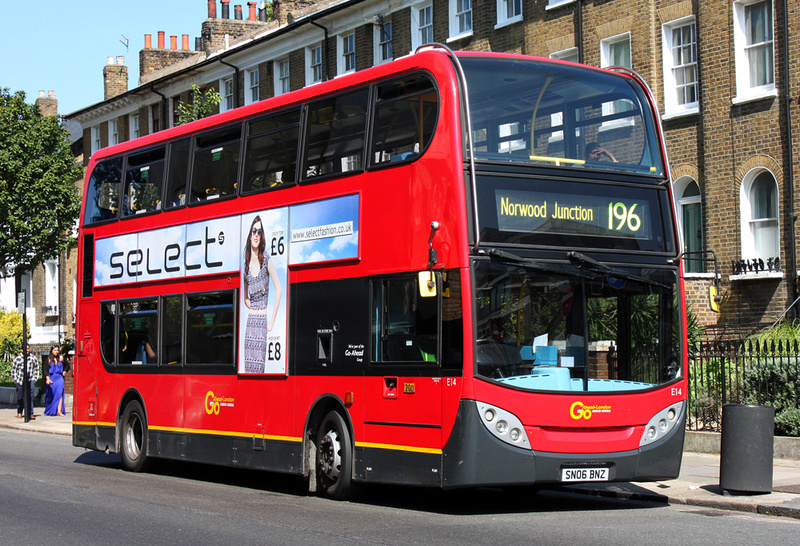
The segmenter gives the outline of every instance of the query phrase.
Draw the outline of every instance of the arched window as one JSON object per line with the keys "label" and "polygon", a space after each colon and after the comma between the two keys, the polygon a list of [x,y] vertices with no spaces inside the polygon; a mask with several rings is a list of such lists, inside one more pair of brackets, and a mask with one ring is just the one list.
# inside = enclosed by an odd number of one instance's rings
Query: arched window
{"label": "arched window", "polygon": [[769,259],[779,257],[778,193],[776,180],[770,172],[765,170],[749,172],[743,181],[741,194],[742,200],[741,206],[742,224],[742,259],[761,259],[766,263]]}
{"label": "arched window", "polygon": [[[684,246],[683,251],[689,253],[699,252],[704,250],[701,195],[698,183],[690,177],[682,177],[675,182],[675,191],[678,202],[678,213],[679,225],[682,232]],[[702,256],[690,254],[684,261],[684,272],[689,273],[700,273],[705,271],[703,260],[690,259],[694,257],[698,258]]]}

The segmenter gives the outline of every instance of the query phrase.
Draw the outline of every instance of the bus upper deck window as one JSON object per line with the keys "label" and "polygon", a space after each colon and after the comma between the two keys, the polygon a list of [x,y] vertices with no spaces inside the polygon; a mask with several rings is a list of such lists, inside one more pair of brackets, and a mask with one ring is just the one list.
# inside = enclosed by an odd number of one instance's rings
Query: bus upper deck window
{"label": "bus upper deck window", "polygon": [[294,183],[297,159],[300,114],[300,110],[296,108],[288,111],[250,121],[245,156],[244,174],[242,192],[244,193],[271,189]]}
{"label": "bus upper deck window", "polygon": [[185,138],[173,142],[169,144],[169,161],[166,194],[166,208],[169,209],[187,204],[187,181],[191,138]]}
{"label": "bus upper deck window", "polygon": [[306,140],[305,161],[303,172],[306,179],[363,170],[363,153],[366,125],[366,117],[369,89],[365,88],[312,102],[309,106]]}
{"label": "bus upper deck window", "polygon": [[419,156],[430,141],[436,125],[438,109],[438,96],[432,81],[425,75],[419,74],[401,80],[378,85],[378,101],[376,107],[376,119],[372,135],[371,154],[373,164],[383,164],[414,159]]}
{"label": "bus upper deck window", "polygon": [[161,210],[161,193],[163,182],[165,148],[161,147],[144,153],[128,156],[125,181],[125,191],[123,203],[123,216],[135,215]]}
{"label": "bus upper deck window", "polygon": [[192,174],[191,191],[191,202],[200,202],[235,195],[236,191],[240,151],[241,124],[236,125],[200,135],[196,139],[196,144]]}
{"label": "bus upper deck window", "polygon": [[86,191],[84,221],[86,225],[116,218],[119,206],[119,190],[122,171],[122,158],[116,158],[96,164],[92,173]]}

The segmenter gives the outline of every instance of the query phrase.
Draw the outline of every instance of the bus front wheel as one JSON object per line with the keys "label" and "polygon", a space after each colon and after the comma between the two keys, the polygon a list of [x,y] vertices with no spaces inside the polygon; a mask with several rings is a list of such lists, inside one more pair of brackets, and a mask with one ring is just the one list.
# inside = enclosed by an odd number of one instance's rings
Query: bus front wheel
{"label": "bus front wheel", "polygon": [[131,401],[126,407],[123,414],[121,424],[121,457],[124,469],[134,472],[139,472],[144,469],[147,457],[148,444],[147,435],[147,425],[145,413],[139,401]]}
{"label": "bus front wheel", "polygon": [[317,437],[317,465],[318,481],[324,494],[330,498],[339,499],[345,499],[349,497],[351,491],[352,479],[353,447],[346,422],[339,412],[331,410],[322,421]]}

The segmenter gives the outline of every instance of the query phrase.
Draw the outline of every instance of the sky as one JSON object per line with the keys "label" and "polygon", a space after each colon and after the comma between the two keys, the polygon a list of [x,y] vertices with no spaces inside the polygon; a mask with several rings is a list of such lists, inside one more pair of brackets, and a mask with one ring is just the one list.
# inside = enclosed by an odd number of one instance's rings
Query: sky
{"label": "sky", "polygon": [[[139,66],[139,52],[144,46],[144,34],[152,34],[153,47],[157,45],[158,31],[165,31],[167,48],[171,34],[177,36],[180,49],[182,34],[189,34],[189,48],[194,49],[195,38],[201,34],[201,26],[208,16],[208,0],[59,0],[48,2],[31,2],[24,0],[0,0],[0,88],[7,88],[12,92],[25,91],[27,103],[34,103],[40,91],[55,91],[59,114],[65,115],[104,100],[103,71],[109,57],[125,56],[129,74],[128,89],[138,86]],[[230,4],[242,5],[246,16],[247,0],[235,1]],[[127,49],[124,43],[126,37],[130,41]]]}

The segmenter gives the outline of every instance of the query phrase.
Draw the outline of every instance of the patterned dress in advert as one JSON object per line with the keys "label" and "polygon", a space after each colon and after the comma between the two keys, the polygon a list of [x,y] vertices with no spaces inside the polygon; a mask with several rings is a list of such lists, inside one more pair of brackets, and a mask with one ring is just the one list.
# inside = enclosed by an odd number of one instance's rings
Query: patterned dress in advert
{"label": "patterned dress in advert", "polygon": [[269,318],[266,312],[268,302],[270,277],[268,270],[268,256],[265,256],[262,267],[255,276],[251,275],[249,268],[246,269],[245,276],[250,304],[250,313],[248,314],[245,332],[244,348],[245,358],[245,373],[263,373],[265,369]]}

